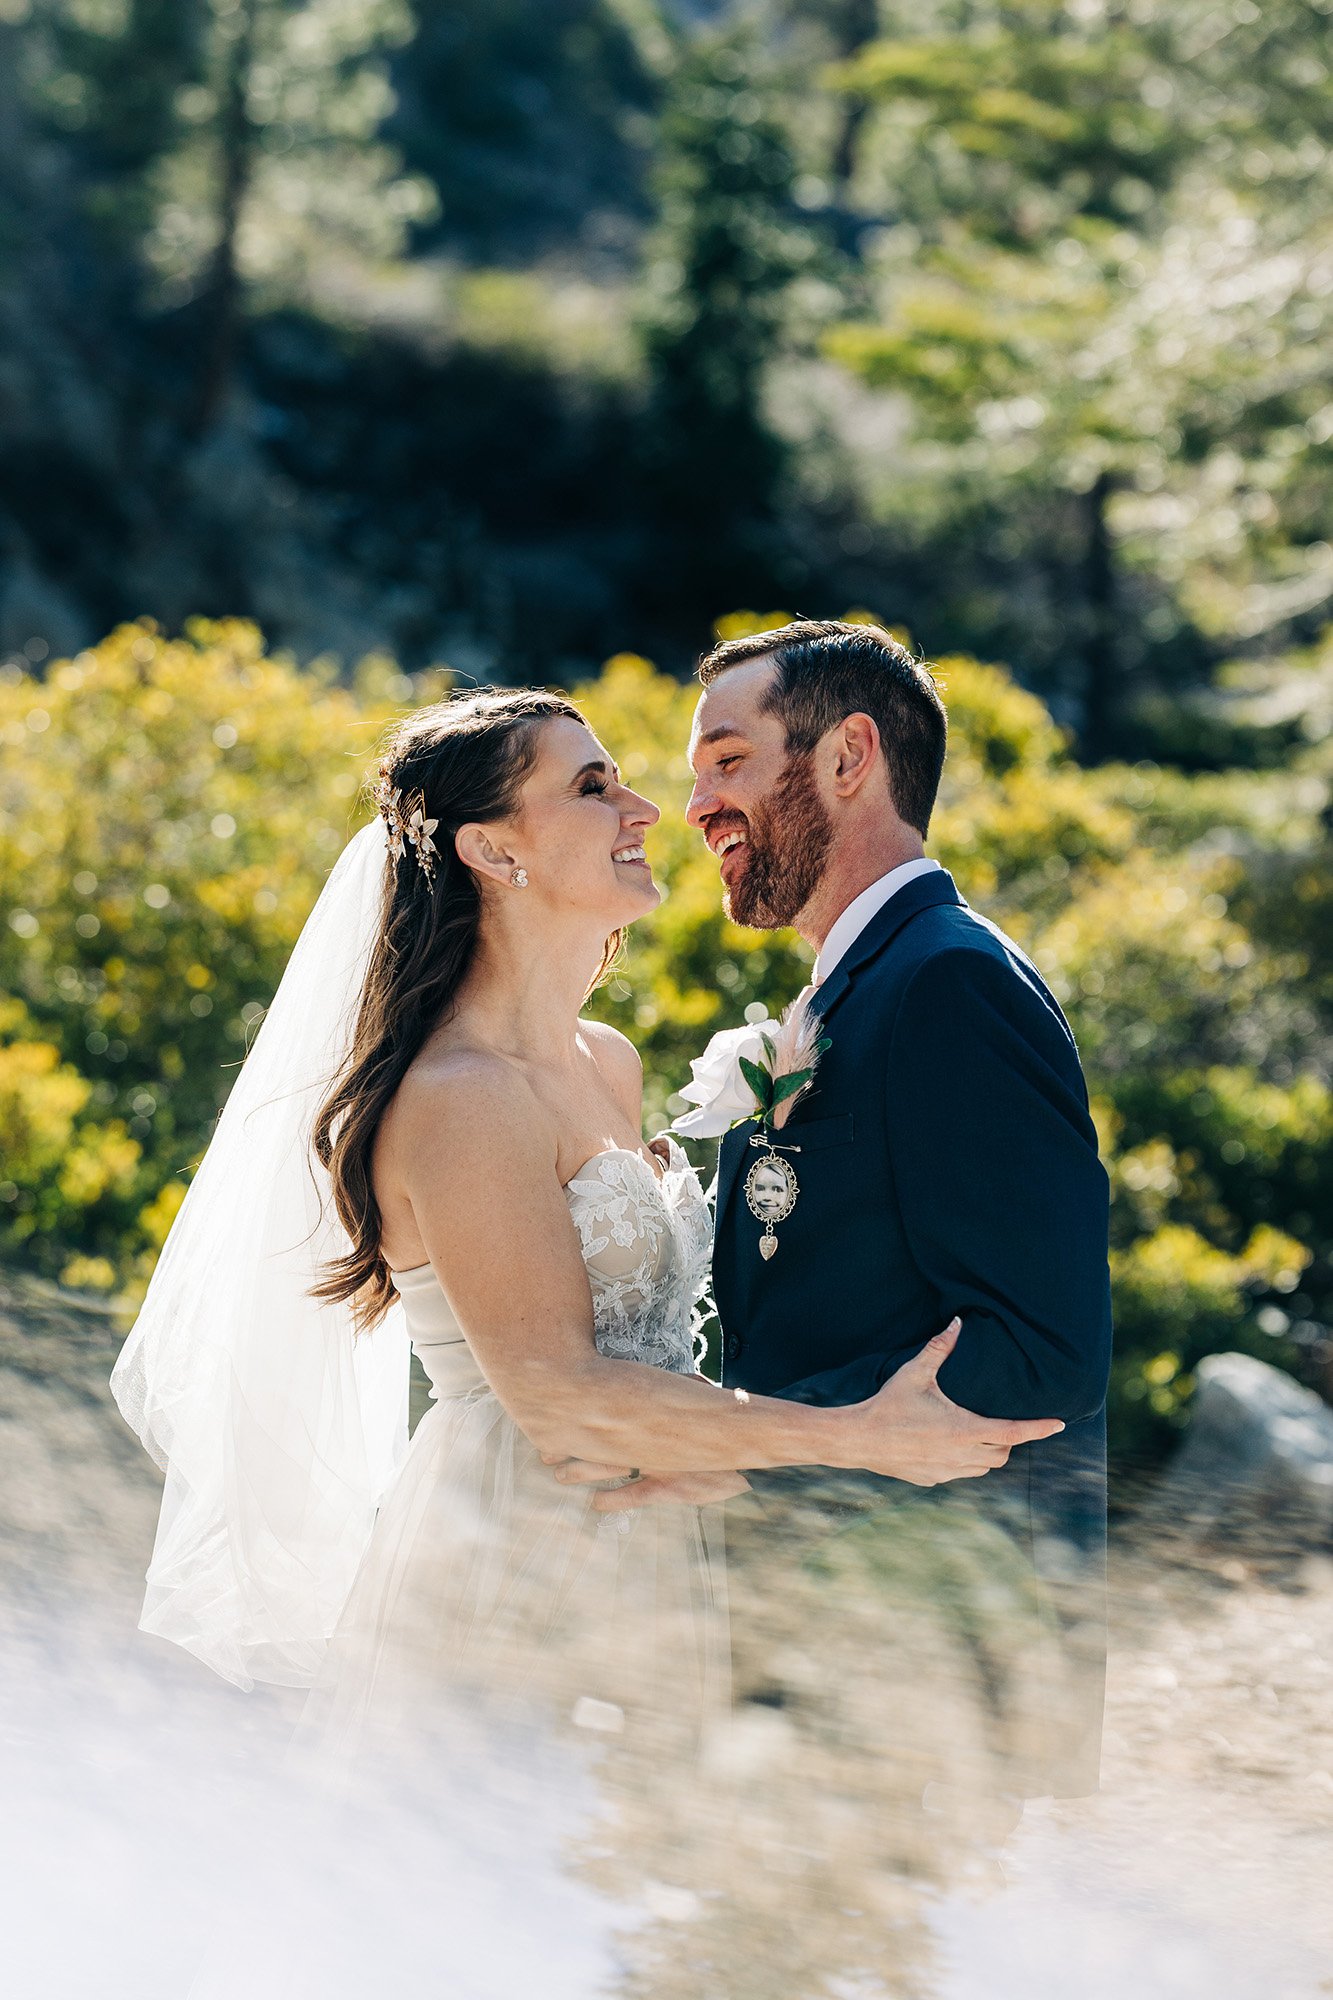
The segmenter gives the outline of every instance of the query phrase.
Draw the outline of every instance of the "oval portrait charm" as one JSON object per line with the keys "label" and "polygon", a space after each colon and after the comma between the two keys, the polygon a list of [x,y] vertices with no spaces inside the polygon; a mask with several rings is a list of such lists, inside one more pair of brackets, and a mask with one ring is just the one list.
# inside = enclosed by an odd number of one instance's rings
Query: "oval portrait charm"
{"label": "oval portrait charm", "polygon": [[772,1257],[777,1247],[776,1224],[788,1218],[793,1211],[799,1191],[795,1172],[785,1159],[772,1150],[767,1150],[753,1163],[744,1181],[745,1200],[752,1213],[765,1227],[758,1246],[765,1261]]}

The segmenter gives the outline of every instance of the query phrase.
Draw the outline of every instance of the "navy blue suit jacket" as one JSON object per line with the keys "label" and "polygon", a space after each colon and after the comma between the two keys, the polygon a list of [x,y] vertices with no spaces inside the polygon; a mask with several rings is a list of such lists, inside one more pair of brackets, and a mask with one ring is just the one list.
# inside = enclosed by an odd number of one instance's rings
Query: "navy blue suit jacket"
{"label": "navy blue suit jacket", "polygon": [[[947,871],[911,880],[878,912],[814,996],[832,1043],[782,1132],[801,1190],[770,1262],[759,1256],[760,1222],[750,1213],[740,1185],[754,1158],[750,1125],[723,1140],[717,1180],[714,1276],[726,1384],[821,1405],[857,1402],[871,1395],[956,1314],[963,1330],[938,1379],[952,1400],[990,1417],[1062,1417],[1065,1432],[1014,1452],[1006,1468],[965,1486],[1021,1519],[1035,1572],[1068,1582],[1071,1549],[1094,1591],[1100,1576],[1105,1534],[1105,1404],[1111,1337],[1107,1242],[1109,1197],[1074,1039],[1054,998],[1020,948],[964,903]],[[884,1497],[915,1490],[884,1480]],[[1085,1789],[1077,1770],[1061,1789]],[[1088,1750],[1074,1760],[1087,1780]]]}

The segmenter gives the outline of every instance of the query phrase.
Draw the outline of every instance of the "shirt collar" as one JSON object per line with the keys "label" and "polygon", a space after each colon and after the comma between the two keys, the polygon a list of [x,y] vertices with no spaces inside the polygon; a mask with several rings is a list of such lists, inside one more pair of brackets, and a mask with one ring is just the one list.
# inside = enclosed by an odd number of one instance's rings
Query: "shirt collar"
{"label": "shirt collar", "polygon": [[919,877],[940,870],[942,864],[932,857],[921,857],[899,865],[879,878],[856,896],[833,923],[817,956],[812,974],[812,983],[817,987],[824,982],[872,919],[898,890]]}

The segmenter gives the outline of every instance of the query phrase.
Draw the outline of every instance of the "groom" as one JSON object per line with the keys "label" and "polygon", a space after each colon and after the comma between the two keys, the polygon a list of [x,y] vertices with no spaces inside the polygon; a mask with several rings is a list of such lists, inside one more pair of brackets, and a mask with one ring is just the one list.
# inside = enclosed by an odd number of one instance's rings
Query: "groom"
{"label": "groom", "polygon": [[[867,1398],[956,1313],[963,1327],[937,1378],[950,1399],[988,1417],[1062,1417],[1064,1433],[1016,1450],[1007,1466],[967,1485],[976,1502],[1004,1523],[1051,1627],[1076,1634],[1080,1691],[1052,1740],[1009,1787],[1030,1794],[1087,1792],[1097,1785],[1103,1662],[1100,1590],[1105,1528],[1105,1401],[1111,1337],[1107,1252],[1108,1196],[1075,1043],[1055,1000],[1020,948],[964,902],[949,874],[923,851],[945,755],[946,712],[929,671],[880,628],[807,621],[719,645],[702,660],[691,755],[696,781],[687,816],[717,856],[731,919],[764,930],[793,925],[816,951],[813,1000],[828,1040],[813,1083],[774,1138],[795,1182],[791,1210],[781,1221],[755,1180],[754,1125],[731,1131],[722,1144],[717,1184],[714,1282],[726,1385],[825,1405]],[[880,1499],[915,1493],[889,1481]]]}

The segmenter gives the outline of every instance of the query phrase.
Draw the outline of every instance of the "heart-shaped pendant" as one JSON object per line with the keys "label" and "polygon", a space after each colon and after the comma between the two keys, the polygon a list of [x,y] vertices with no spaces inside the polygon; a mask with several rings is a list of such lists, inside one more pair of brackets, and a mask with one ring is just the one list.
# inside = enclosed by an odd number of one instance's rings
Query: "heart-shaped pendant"
{"label": "heart-shaped pendant", "polygon": [[776,1225],[791,1215],[799,1190],[794,1170],[788,1161],[769,1147],[753,1164],[744,1183],[745,1197],[751,1212],[764,1227],[758,1245],[763,1260],[770,1260],[777,1248]]}

